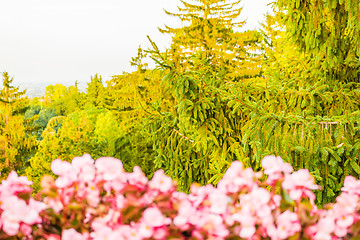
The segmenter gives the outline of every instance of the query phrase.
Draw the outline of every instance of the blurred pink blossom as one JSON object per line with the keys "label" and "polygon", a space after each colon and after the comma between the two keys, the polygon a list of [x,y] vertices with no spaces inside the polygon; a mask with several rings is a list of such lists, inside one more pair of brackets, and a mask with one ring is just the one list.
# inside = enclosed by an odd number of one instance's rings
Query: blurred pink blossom
{"label": "blurred pink blossom", "polygon": [[288,174],[292,172],[293,171],[293,167],[288,163],[284,163],[281,157],[272,155],[271,155],[264,157],[262,161],[262,166],[264,170],[264,173],[268,175],[267,181],[265,182],[270,185],[274,185],[275,182],[283,178],[284,174]]}

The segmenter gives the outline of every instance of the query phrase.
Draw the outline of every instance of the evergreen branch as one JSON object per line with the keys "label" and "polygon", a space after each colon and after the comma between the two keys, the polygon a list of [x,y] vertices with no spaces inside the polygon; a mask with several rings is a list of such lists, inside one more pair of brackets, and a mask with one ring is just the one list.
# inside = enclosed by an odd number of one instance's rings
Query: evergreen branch
{"label": "evergreen branch", "polygon": [[139,103],[141,108],[147,113],[151,115],[154,114],[148,111],[148,110],[144,108],[140,100],[141,99],[137,99]]}
{"label": "evergreen branch", "polygon": [[235,100],[237,101],[242,105],[248,108],[249,109],[253,110],[254,111],[260,115],[260,116],[264,116],[264,114],[260,112],[258,108],[257,108],[258,106],[255,107],[255,108],[249,105],[242,101],[238,98],[236,96]]}
{"label": "evergreen branch", "polygon": [[9,104],[16,102],[14,101],[7,101],[3,99],[0,98],[0,102],[5,103],[11,103]]}
{"label": "evergreen branch", "polygon": [[175,129],[172,130],[174,131],[184,139],[192,143],[194,143],[194,141],[189,138],[177,130]]}
{"label": "evergreen branch", "polygon": [[147,37],[151,44],[154,50],[145,50],[146,54],[147,53],[158,55],[156,56],[159,57],[161,61],[160,61],[156,58],[154,56],[150,56],[151,60],[152,59],[158,64],[162,67],[169,69],[173,69],[173,67],[169,65],[166,64],[166,60],[162,54],[161,55],[160,51],[157,46],[151,39],[147,34]]}

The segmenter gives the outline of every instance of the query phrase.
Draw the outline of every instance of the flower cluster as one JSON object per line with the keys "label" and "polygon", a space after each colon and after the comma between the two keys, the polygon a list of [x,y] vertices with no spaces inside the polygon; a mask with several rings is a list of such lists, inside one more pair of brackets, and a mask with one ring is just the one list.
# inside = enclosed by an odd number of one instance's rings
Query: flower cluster
{"label": "flower cluster", "polygon": [[29,187],[32,183],[24,176],[18,177],[17,172],[11,172],[8,176],[6,180],[3,180],[0,186],[0,228],[3,230],[0,234],[0,238],[7,236],[27,236],[31,235],[33,227],[42,222],[42,219],[39,214],[47,207],[44,203],[34,200],[31,196],[32,189]]}
{"label": "flower cluster", "polygon": [[37,201],[32,198],[30,184],[26,177],[18,177],[14,171],[0,184],[0,238],[45,239],[61,240],[106,239],[268,239],[339,239],[359,237],[360,231],[360,181],[350,176],[346,178],[341,195],[337,198],[337,202],[318,209],[314,203],[315,197],[313,190],[319,189],[309,171],[304,169],[293,172],[293,168],[279,157],[268,156],[263,159],[263,172],[255,172],[250,168],[245,169],[240,161],[233,162],[216,188],[212,185],[202,186],[193,183],[189,194],[176,191],[176,186],[172,179],[166,176],[163,170],[158,170],[151,180],[147,179],[139,167],[135,167],[132,173],[124,172],[122,164],[118,159],[106,157],[94,161],[88,154],[74,159],[71,163],[57,159],[52,162],[51,169],[58,177],[45,176],[42,180],[41,201]]}

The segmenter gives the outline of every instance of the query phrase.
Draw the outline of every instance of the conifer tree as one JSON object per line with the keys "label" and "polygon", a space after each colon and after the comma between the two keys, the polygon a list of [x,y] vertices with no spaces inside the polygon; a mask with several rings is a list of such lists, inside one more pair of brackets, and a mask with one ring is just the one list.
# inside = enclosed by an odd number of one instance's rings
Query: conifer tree
{"label": "conifer tree", "polygon": [[64,115],[66,116],[78,110],[83,109],[84,104],[84,100],[85,94],[80,92],[77,81],[74,85],[67,87],[61,84],[50,85],[46,87],[44,99],[45,100],[44,105],[47,108],[51,109],[55,109],[57,115]]}
{"label": "conifer tree", "polygon": [[259,44],[261,41],[261,35],[256,31],[237,32],[246,22],[238,22],[239,15],[241,14],[240,0],[180,0],[183,6],[178,8],[179,13],[172,13],[165,10],[166,14],[179,18],[184,26],[180,28],[172,28],[166,25],[164,29],[159,28],[160,32],[172,35],[172,43],[170,48],[167,53],[167,58],[172,60],[172,66],[180,70],[191,69],[189,58],[195,53],[201,53],[217,71],[231,74],[231,78],[236,79],[253,77],[259,75],[261,70],[259,62],[262,56],[256,52],[259,48]]}
{"label": "conifer tree", "polygon": [[311,61],[311,55],[307,52],[304,51],[294,43],[288,41],[287,32],[283,22],[286,14],[274,6],[273,9],[273,14],[267,14],[263,24],[262,22],[263,46],[265,58],[263,66],[264,70],[264,74],[268,79],[267,84],[272,84],[276,83],[284,86],[291,85],[304,86],[307,84],[313,85],[323,79],[324,75],[319,70]]}
{"label": "conifer tree", "polygon": [[82,110],[84,105],[84,93],[80,92],[78,85],[78,84],[77,80],[74,85],[67,88],[67,93],[65,97],[64,95],[64,103],[66,107],[65,110],[65,114],[66,116],[76,111]]}
{"label": "conifer tree", "polygon": [[[358,128],[360,104],[359,85],[356,78],[345,78],[334,81],[335,75],[322,70],[328,58],[319,63],[315,62],[313,50],[301,47],[298,43],[289,41],[288,36],[294,29],[288,30],[288,24],[283,27],[283,20],[288,21],[287,11],[284,9],[275,11],[275,16],[267,16],[267,22],[264,26],[266,44],[265,49],[267,60],[265,65],[266,85],[253,89],[240,87],[238,91],[251,94],[252,101],[247,108],[249,118],[241,129],[243,136],[241,143],[252,166],[256,168],[264,155],[271,154],[280,155],[296,169],[305,168],[310,170],[319,185],[323,186],[322,191],[316,191],[318,203],[322,204],[333,201],[342,187],[340,183],[348,174],[358,176],[360,169],[358,159],[360,145]],[[244,105],[232,101],[230,105],[236,109]],[[243,97],[237,96],[242,102],[247,95],[242,93]]]}
{"label": "conifer tree", "polygon": [[67,87],[61,84],[56,84],[54,85],[50,85],[46,87],[44,99],[44,106],[47,108],[51,108],[56,110],[56,114],[59,115],[64,115],[66,107],[64,103],[64,97],[67,93]]}
{"label": "conifer tree", "polygon": [[[324,61],[315,62],[313,50],[308,51],[296,43],[289,43],[286,37],[289,25],[285,25],[284,31],[278,31],[283,24],[281,18],[286,19],[286,9],[282,9],[273,19],[269,18],[267,33],[272,33],[264,38],[269,43],[264,47],[267,60],[265,66],[266,80],[258,81],[223,81],[225,75],[213,68],[210,60],[200,53],[194,53],[191,58],[187,58],[188,63],[185,68],[176,68],[170,55],[161,54],[153,42],[155,59],[166,75],[163,80],[168,83],[170,92],[175,98],[175,112],[164,112],[152,118],[148,126],[152,134],[157,157],[155,163],[173,178],[178,180],[181,189],[186,191],[193,180],[203,184],[217,182],[233,160],[241,160],[245,165],[257,169],[261,168],[260,164],[263,157],[270,154],[281,156],[296,169],[307,168],[324,188],[316,192],[319,203],[323,204],[334,200],[341,188],[341,183],[346,175],[358,176],[360,170],[358,157],[360,153],[359,113],[360,99],[359,84],[355,78],[348,78],[342,82],[331,81],[335,75],[327,72],[323,73]],[[287,1],[290,5],[299,1]],[[277,22],[279,26],[270,26]]]}
{"label": "conifer tree", "polygon": [[86,101],[87,107],[93,106],[96,107],[101,108],[105,107],[105,89],[102,81],[102,77],[97,74],[96,75],[91,77],[91,81],[87,84],[86,94]]}
{"label": "conifer tree", "polygon": [[158,70],[149,70],[144,60],[147,54],[139,47],[137,56],[132,58],[131,65],[136,67],[136,71],[129,73],[124,73],[120,75],[113,76],[111,80],[107,82],[106,91],[108,98],[106,108],[110,109],[120,123],[120,127],[121,131],[116,142],[116,157],[122,160],[126,170],[131,171],[134,166],[140,166],[142,170],[148,177],[152,177],[155,169],[153,162],[155,153],[153,149],[151,136],[144,130],[144,123],[149,116],[156,115],[162,111],[168,111],[173,108],[173,98],[166,92],[166,88],[162,81],[162,72]]}
{"label": "conifer tree", "polygon": [[187,192],[193,181],[203,184],[212,183],[216,184],[221,178],[223,173],[234,159],[244,160],[245,155],[240,146],[242,135],[241,128],[246,121],[246,117],[242,118],[236,117],[230,103],[233,98],[232,88],[237,84],[262,84],[265,79],[253,77],[261,74],[258,59],[254,59],[249,49],[256,50],[259,39],[254,31],[240,33],[234,31],[244,23],[235,23],[241,11],[238,5],[241,1],[219,1],[201,0],[191,4],[182,0],[184,7],[179,9],[179,14],[167,13],[179,18],[184,22],[189,22],[189,25],[178,29],[167,28],[160,31],[174,35],[170,50],[164,53],[160,52],[155,43],[150,40],[153,48],[150,52],[152,57],[165,74],[163,81],[167,86],[175,102],[173,111],[167,111],[148,116],[147,127],[153,138],[154,148],[157,154],[155,162],[157,168],[163,168],[167,174],[178,181],[179,189]]}
{"label": "conifer tree", "polygon": [[28,103],[28,99],[25,95],[25,91],[19,91],[19,87],[12,86],[13,78],[12,79],[6,71],[1,74],[3,78],[2,87],[0,90],[0,134],[0,170],[2,174],[2,177],[12,170],[17,170],[20,174],[24,169],[26,163],[27,157],[29,157],[36,146],[36,137],[31,135],[27,130],[24,124],[23,116],[26,107]]}
{"label": "conifer tree", "polygon": [[360,56],[360,6],[358,0],[326,0],[322,1],[304,0],[278,0],[277,3],[280,11],[286,11],[285,20],[285,25],[291,39],[303,50],[311,54],[311,58],[313,58],[313,64],[317,66],[325,75],[328,82],[359,82]]}

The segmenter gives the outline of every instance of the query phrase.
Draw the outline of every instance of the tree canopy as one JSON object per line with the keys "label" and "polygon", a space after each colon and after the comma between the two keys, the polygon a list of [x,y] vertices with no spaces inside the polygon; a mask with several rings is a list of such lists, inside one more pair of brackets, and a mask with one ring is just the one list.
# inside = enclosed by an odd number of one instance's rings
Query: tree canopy
{"label": "tree canopy", "polygon": [[326,0],[322,1],[310,0],[278,0],[277,5],[280,11],[287,12],[284,16],[284,22],[288,34],[293,42],[301,49],[309,53],[314,63],[319,70],[323,71],[328,81],[352,82],[359,82],[360,32],[360,23],[359,21],[360,7],[357,0]]}

